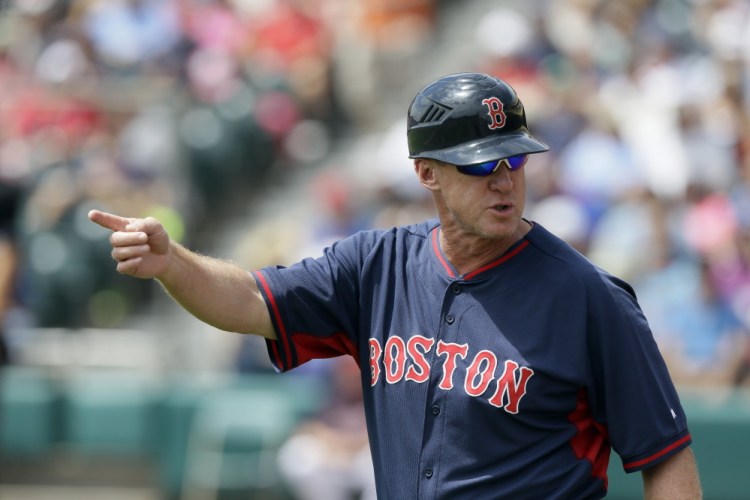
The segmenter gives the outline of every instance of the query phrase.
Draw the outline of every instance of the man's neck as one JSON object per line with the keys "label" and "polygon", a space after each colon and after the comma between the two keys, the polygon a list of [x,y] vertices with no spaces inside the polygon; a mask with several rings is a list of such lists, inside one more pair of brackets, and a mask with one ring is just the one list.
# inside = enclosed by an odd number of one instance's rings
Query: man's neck
{"label": "man's neck", "polygon": [[468,234],[460,228],[443,225],[440,230],[439,239],[440,246],[444,254],[460,275],[466,274],[498,258],[529,232],[532,226],[528,221],[522,220],[515,232],[506,238],[499,238],[483,237],[479,235]]}

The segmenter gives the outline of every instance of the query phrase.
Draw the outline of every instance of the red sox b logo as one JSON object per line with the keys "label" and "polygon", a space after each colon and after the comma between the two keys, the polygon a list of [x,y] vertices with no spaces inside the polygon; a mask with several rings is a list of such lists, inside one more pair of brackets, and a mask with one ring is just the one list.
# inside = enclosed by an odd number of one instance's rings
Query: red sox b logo
{"label": "red sox b logo", "polygon": [[488,113],[492,122],[487,126],[492,129],[502,128],[505,124],[506,116],[503,110],[503,102],[497,97],[490,97],[482,101],[482,104],[487,106],[489,108]]}

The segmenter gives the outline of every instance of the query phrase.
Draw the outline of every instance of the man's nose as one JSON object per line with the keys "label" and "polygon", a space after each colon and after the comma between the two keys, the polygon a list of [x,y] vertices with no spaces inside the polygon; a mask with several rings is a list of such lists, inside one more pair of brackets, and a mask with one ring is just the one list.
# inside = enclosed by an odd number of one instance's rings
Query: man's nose
{"label": "man's nose", "polygon": [[489,176],[490,182],[490,186],[494,189],[504,191],[511,191],[514,185],[512,176],[512,172],[508,169],[506,165],[502,164],[498,169]]}

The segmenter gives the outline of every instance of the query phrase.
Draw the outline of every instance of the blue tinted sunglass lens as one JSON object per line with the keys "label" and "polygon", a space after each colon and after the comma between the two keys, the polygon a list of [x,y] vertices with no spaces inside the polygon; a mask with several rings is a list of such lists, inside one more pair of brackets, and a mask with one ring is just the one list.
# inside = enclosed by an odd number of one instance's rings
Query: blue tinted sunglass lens
{"label": "blue tinted sunglass lens", "polygon": [[498,160],[493,160],[485,162],[472,166],[472,169],[478,172],[482,173],[477,175],[489,175],[497,169],[498,164]]}
{"label": "blue tinted sunglass lens", "polygon": [[458,171],[462,173],[467,175],[480,176],[487,176],[491,174],[496,168],[498,164],[498,160],[492,160],[490,161],[472,165],[464,166],[457,166]]}
{"label": "blue tinted sunglass lens", "polygon": [[499,160],[493,160],[477,164],[465,166],[457,166],[458,171],[466,175],[479,176],[487,176],[493,173],[498,168],[501,163],[506,163],[509,169],[513,171],[519,169],[524,166],[528,158],[527,154],[513,156]]}
{"label": "blue tinted sunglass lens", "polygon": [[509,157],[505,159],[511,171],[512,170],[516,170],[522,167],[526,162],[529,155],[523,154]]}

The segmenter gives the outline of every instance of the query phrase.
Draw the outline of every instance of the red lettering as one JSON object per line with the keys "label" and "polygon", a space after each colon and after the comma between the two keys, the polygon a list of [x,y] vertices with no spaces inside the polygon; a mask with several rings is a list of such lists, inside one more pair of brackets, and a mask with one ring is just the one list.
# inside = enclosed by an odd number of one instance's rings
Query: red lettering
{"label": "red lettering", "polygon": [[[526,385],[531,376],[534,374],[533,370],[527,367],[520,367],[520,376],[517,382],[515,373],[519,368],[519,364],[512,360],[506,360],[503,374],[497,381],[496,390],[492,397],[488,400],[491,404],[499,408],[504,408],[508,413],[515,414],[518,412],[518,408],[521,398],[526,394]],[[502,403],[507,397],[507,404]]]}
{"label": "red lettering", "polygon": [[370,338],[368,344],[369,342],[369,362],[371,374],[371,386],[375,386],[378,381],[381,372],[380,365],[380,358],[382,354],[382,349],[377,339]]}
{"label": "red lettering", "polygon": [[[505,360],[502,375],[497,380],[495,376],[499,362],[495,353],[488,350],[480,350],[468,365],[462,387],[468,396],[477,397],[486,393],[494,380],[495,384],[494,392],[487,402],[512,414],[518,413],[520,403],[527,391],[528,382],[534,374],[533,370],[512,360]],[[414,335],[407,341],[398,336],[389,337],[383,348],[377,339],[369,339],[369,359],[371,375],[370,383],[374,387],[378,382],[383,371],[386,383],[393,384],[405,380],[420,383],[427,382],[431,375],[431,366],[427,356],[435,344],[435,340],[421,335]],[[442,375],[438,387],[444,390],[454,390],[454,375],[460,359],[467,359],[470,345],[437,341],[436,355],[443,357]],[[407,368],[407,356],[411,362]]]}
{"label": "red lettering", "polygon": [[482,350],[477,354],[467,370],[464,386],[465,391],[471,396],[479,396],[485,392],[493,379],[497,365],[497,359],[493,352]]}
{"label": "red lettering", "polygon": [[498,97],[490,97],[482,101],[482,103],[490,108],[488,113],[491,119],[491,123],[487,126],[492,129],[502,128],[505,124],[506,116],[503,110],[503,103]]}
{"label": "red lettering", "polygon": [[439,340],[436,352],[439,355],[446,355],[446,359],[443,365],[443,376],[439,385],[441,389],[449,390],[453,388],[453,382],[452,378],[456,367],[456,358],[459,356],[464,359],[468,352],[468,345],[464,344],[446,343]]}
{"label": "red lettering", "polygon": [[404,375],[406,354],[406,348],[403,338],[396,336],[392,336],[386,341],[384,359],[386,381],[391,384],[399,382]]}
{"label": "red lettering", "polygon": [[405,377],[406,380],[414,381],[420,383],[427,381],[430,374],[430,366],[425,358],[425,354],[430,351],[434,343],[434,339],[430,339],[419,335],[415,335],[407,342],[407,352],[415,364],[410,366],[407,371]]}

